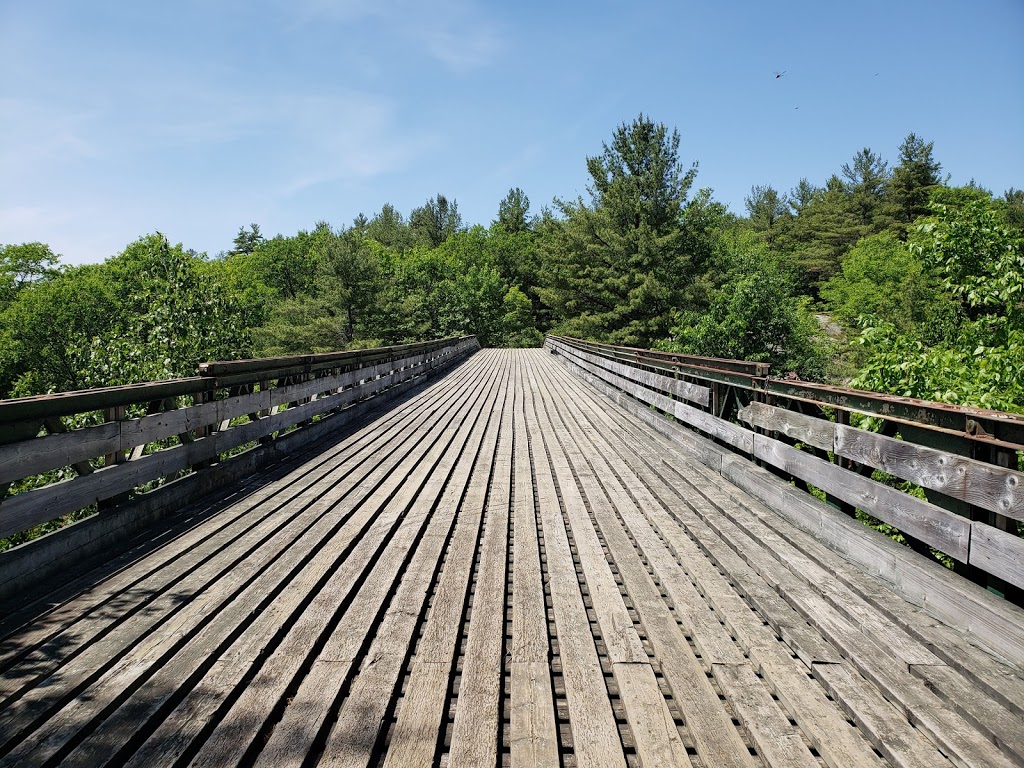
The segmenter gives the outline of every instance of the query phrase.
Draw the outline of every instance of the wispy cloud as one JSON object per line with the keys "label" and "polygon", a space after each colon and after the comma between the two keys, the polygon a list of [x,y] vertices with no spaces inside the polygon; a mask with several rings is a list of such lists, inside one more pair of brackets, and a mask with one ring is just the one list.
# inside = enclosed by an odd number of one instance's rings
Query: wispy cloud
{"label": "wispy cloud", "polygon": [[67,162],[96,156],[98,151],[90,136],[98,114],[93,110],[70,107],[34,99],[18,98],[0,98],[0,115],[5,116],[0,122],[0,172],[9,179],[17,178],[24,169],[37,162]]}
{"label": "wispy cloud", "polygon": [[[169,226],[177,217],[200,218],[206,210],[216,210],[234,226],[259,210],[276,210],[309,189],[324,185],[327,195],[337,195],[335,184],[358,188],[383,175],[402,172],[433,145],[434,138],[401,120],[400,110],[387,96],[346,89],[305,91],[283,86],[262,91],[257,99],[226,84],[198,84],[170,79],[145,86],[126,83],[103,107],[86,112],[57,99],[4,99],[0,108],[19,119],[0,124],[0,175],[8,181],[0,191],[0,243],[43,240],[75,261],[101,259],[123,247],[126,237]],[[189,244],[216,251],[219,240]]]}
{"label": "wispy cloud", "polygon": [[471,0],[437,0],[431,3],[423,3],[416,0],[381,0],[377,2],[361,2],[357,0],[290,0],[285,6],[300,25],[329,22],[344,26],[374,23],[386,28],[424,54],[441,63],[457,74],[466,74],[490,64],[503,48],[500,26],[487,16],[482,5]]}

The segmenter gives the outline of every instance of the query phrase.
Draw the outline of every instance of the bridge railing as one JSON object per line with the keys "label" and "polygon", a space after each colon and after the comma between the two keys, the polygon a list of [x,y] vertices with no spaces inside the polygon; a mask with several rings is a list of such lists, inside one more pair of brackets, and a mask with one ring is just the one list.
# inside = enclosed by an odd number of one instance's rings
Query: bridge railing
{"label": "bridge railing", "polygon": [[114,507],[203,468],[245,456],[246,449],[274,445],[302,431],[323,433],[328,421],[337,426],[353,405],[377,397],[479,348],[475,336],[379,348],[322,354],[200,364],[196,377],[0,401],[0,538],[15,542],[36,526],[56,525],[59,519]]}
{"label": "bridge railing", "polygon": [[1020,451],[1024,450],[1024,416],[771,377],[766,364],[719,360],[595,343],[572,338],[548,336],[545,345],[598,384],[698,431],[719,445],[705,444],[703,459],[724,473],[743,471],[741,467],[722,467],[722,445],[854,517],[858,510],[895,528],[916,552],[951,560],[955,571],[1020,605],[1024,578],[1024,541],[1017,528],[1024,519],[1024,473],[1018,472]]}

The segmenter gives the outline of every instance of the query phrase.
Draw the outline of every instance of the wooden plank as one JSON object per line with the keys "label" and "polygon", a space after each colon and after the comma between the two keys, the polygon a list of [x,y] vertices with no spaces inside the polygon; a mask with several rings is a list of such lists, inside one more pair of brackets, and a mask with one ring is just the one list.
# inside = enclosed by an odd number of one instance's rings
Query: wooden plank
{"label": "wooden plank", "polygon": [[[290,547],[289,543],[313,522],[313,531],[329,530],[343,520],[342,536],[354,537],[370,522],[376,508],[373,503],[360,504],[367,492],[380,484],[365,481],[356,488],[370,487],[362,494],[343,498],[340,504],[337,495],[322,496],[322,489],[313,489],[317,501],[297,505],[302,511],[272,538],[267,538],[267,525],[278,525],[274,519],[251,530],[235,546],[256,555],[255,562],[236,564],[230,551],[222,558],[209,561],[190,573],[185,581],[178,583],[174,592],[158,598],[146,611],[89,646],[59,671],[61,685],[74,686],[76,678],[84,683],[106,667],[111,667],[102,679],[107,685],[91,695],[77,698],[63,710],[61,718],[51,718],[44,729],[23,740],[18,751],[37,749],[33,754],[42,754],[39,743],[46,744],[45,750],[56,748],[87,722],[86,712],[94,712],[105,705],[109,698],[120,694],[132,679],[140,675],[184,634],[197,625],[220,604],[227,604],[224,622],[214,637],[230,636],[227,629],[238,617],[251,615],[251,601],[260,602],[272,589],[273,580],[287,577],[290,563],[303,556],[304,547]],[[40,704],[48,706],[48,687],[44,686],[26,693],[15,707],[0,713],[0,720],[23,717],[38,710]],[[253,581],[253,568],[272,557],[278,547],[287,553]],[[373,470],[380,474],[405,454],[393,454]],[[187,678],[197,661],[187,658],[184,671],[175,669],[179,680]],[[197,594],[176,613],[168,609],[182,605],[181,596],[189,594],[190,582]],[[232,597],[233,592],[244,587],[249,590],[250,600]],[[125,648],[131,648],[131,653],[110,665]],[[150,627],[160,626],[161,632],[146,635]],[[396,483],[405,480],[405,473],[398,473]],[[0,733],[16,734],[17,730],[0,729]],[[261,548],[255,551],[250,543],[261,543]],[[165,613],[171,613],[174,618],[168,622]]]}
{"label": "wooden plank", "polygon": [[[636,749],[642,762],[649,765],[678,764],[687,758],[669,710],[650,665],[649,657],[640,640],[611,571],[592,522],[589,518],[580,487],[594,491],[594,472],[581,458],[554,406],[545,408],[548,427],[543,433],[548,453],[569,519],[574,540],[603,639],[620,693]],[[531,388],[543,401],[548,400],[548,382],[542,378]],[[596,503],[605,503],[592,498],[591,510]],[[556,440],[545,439],[553,431]]]}
{"label": "wooden plank", "polygon": [[[364,503],[355,514],[373,521],[369,530],[361,535],[354,548],[332,575],[330,584],[321,589],[314,600],[316,608],[307,607],[249,682],[192,761],[195,766],[220,766],[230,759],[240,740],[252,742],[257,737],[269,716],[266,700],[280,701],[330,619],[347,600],[351,589],[359,587],[366,564],[374,561],[397,529],[399,552],[410,544],[410,527],[419,527],[422,515],[399,522],[459,433],[469,429],[463,425],[469,414],[464,403],[461,416],[449,422],[442,433],[434,436],[428,450],[411,465],[398,468],[369,497],[376,503]],[[372,579],[377,572],[377,587],[360,588],[348,608],[337,630],[331,634],[313,662],[313,668],[300,682],[292,700],[273,732],[282,734],[277,738],[303,742],[326,718],[337,695],[348,678],[370,626],[363,620],[382,596],[382,588],[401,563],[399,558],[383,558],[367,576]]]}
{"label": "wooden plank", "polygon": [[[891,585],[885,584],[850,566],[849,562],[808,534],[792,528],[774,511],[750,499],[745,506],[763,522],[811,557],[830,573],[837,581],[853,590],[882,614],[921,642],[940,659],[973,681],[984,695],[993,697],[1020,716],[1024,716],[1024,680],[1019,679],[1012,670],[969,642],[966,635],[947,626],[896,595]],[[845,602],[837,607],[844,610]]]}
{"label": "wooden plank", "polygon": [[[646,437],[635,438],[630,429],[607,419],[608,414],[592,408],[591,414],[605,422],[602,429],[621,438],[624,449],[618,454],[652,491],[647,495],[638,489],[638,500],[642,500],[644,512],[678,562],[686,563],[689,574],[699,586],[704,597],[746,650],[760,644],[777,645],[776,636],[752,610],[756,608],[773,629],[783,635],[808,666],[815,661],[840,661],[841,655],[812,630],[798,613],[740,557],[721,541],[693,509],[692,505],[698,498],[685,495],[656,469],[666,458],[645,442]],[[709,559],[714,557],[743,591],[744,599],[740,598]],[[699,632],[693,637],[698,644],[702,636]],[[714,625],[706,625],[710,637]],[[686,535],[686,530],[693,534],[693,539]]]}
{"label": "wooden plank", "polygon": [[[685,429],[660,413],[644,406],[635,399],[563,357],[559,361],[572,375],[584,381],[591,387],[610,399],[618,406],[650,429],[667,436]],[[708,440],[676,442],[677,448],[689,453],[708,466],[720,471],[723,454],[733,455],[728,449],[717,445]]]}
{"label": "wooden plank", "polygon": [[548,662],[522,662],[512,662],[511,683],[511,741],[510,745],[513,765],[534,766],[559,766],[558,740],[551,689],[551,674]]}
{"label": "wooden plank", "polygon": [[[604,457],[613,451],[605,441],[595,444],[587,435],[601,436],[600,430],[588,430],[573,419],[565,418],[570,434],[566,444],[585,493],[643,626],[685,721],[698,755],[705,764],[720,766],[754,765],[746,748],[672,615],[653,580],[616,517],[620,516],[655,571],[662,588],[666,589],[695,642],[705,642],[701,647],[705,666],[714,658],[724,658],[733,663],[743,663],[743,655],[694,590],[682,570],[655,535],[644,517],[630,495],[641,492],[640,483],[631,486],[629,492],[617,481],[615,472]],[[575,415],[566,405],[580,406],[579,401],[563,396],[559,400],[563,408],[552,405],[551,411],[564,410],[568,418]],[[583,455],[592,464],[592,472],[583,470]],[[700,601],[703,613],[695,604]]]}
{"label": "wooden plank", "polygon": [[752,651],[750,660],[770,683],[781,704],[830,768],[844,768],[855,766],[883,766],[883,761],[876,756],[862,735],[840,715],[821,689],[806,677],[802,679],[793,676],[791,667],[784,655],[775,650],[761,647]]}
{"label": "wooden plank", "polygon": [[967,561],[971,522],[946,510],[870,479],[856,474],[767,437],[756,435],[754,441],[754,455],[795,476],[804,479],[829,493],[862,509],[877,518],[963,562]]}
{"label": "wooden plank", "polygon": [[[69,684],[74,674],[87,684],[92,680],[92,668],[103,669],[116,659],[98,681],[100,689],[74,699],[47,719],[43,726],[20,740],[8,757],[12,760],[44,760],[51,756],[81,729],[99,716],[123,690],[129,689],[152,667],[181,672],[177,665],[166,665],[166,655],[172,651],[179,638],[197,627],[206,615],[223,608],[219,615],[225,626],[216,621],[212,626],[221,632],[246,616],[283,580],[291,577],[293,567],[302,557],[304,547],[289,547],[310,523],[302,518],[282,537],[278,546],[285,548],[284,554],[252,580],[252,568],[235,567],[219,577],[216,589],[198,593],[183,610],[173,614],[171,620],[159,615],[152,620],[162,631],[143,636],[137,621],[91,645],[60,673],[62,684]],[[25,722],[33,710],[51,704],[35,695],[43,686],[27,693],[20,701],[23,705],[12,712],[18,721]],[[335,521],[327,515],[314,523],[313,536],[332,527]],[[185,680],[198,660],[190,654],[197,648],[193,645],[185,647],[188,665]],[[12,709],[0,713],[6,732],[13,736],[19,732],[6,724]],[[122,723],[118,717],[107,718],[108,727],[116,728]],[[91,757],[87,743],[80,746],[80,755]],[[167,610],[169,601],[158,601],[153,607]],[[241,599],[228,600],[236,590],[242,590]],[[273,552],[264,552],[263,556],[272,556]],[[130,653],[120,656],[128,648]]]}
{"label": "wooden plank", "polygon": [[[365,766],[371,761],[385,716],[411,645],[414,631],[461,499],[465,492],[477,459],[487,462],[494,453],[497,435],[495,420],[487,421],[493,410],[505,408],[496,402],[508,399],[504,380],[500,380],[497,397],[474,409],[478,420],[466,450],[456,459],[458,451],[453,450],[442,466],[433,471],[425,489],[416,499],[415,517],[429,519],[429,527],[404,574],[382,621],[360,621],[361,616],[350,608],[343,623],[346,627],[377,626],[376,634],[349,694],[325,745],[321,764],[325,766]],[[284,730],[281,721],[256,764],[269,766],[302,765],[301,750],[313,740],[302,740],[281,750],[273,750],[275,736]],[[319,697],[303,698],[296,696],[289,708],[298,715],[292,722],[306,728],[310,719],[318,723],[310,708],[320,702]],[[477,452],[487,431],[488,437],[481,456]],[[377,595],[377,601],[387,598],[389,591]],[[374,572],[388,570],[379,562]],[[439,492],[441,496],[436,509],[432,508]],[[388,573],[382,584],[393,578],[394,574]],[[497,675],[500,679],[500,643]],[[319,676],[315,665],[310,676]],[[503,379],[508,374],[504,372],[495,377]],[[368,582],[360,592],[367,592]]]}
{"label": "wooden plank", "polygon": [[970,563],[1019,587],[1024,587],[1024,540],[1019,536],[975,520],[971,525]]}
{"label": "wooden plank", "polygon": [[[678,564],[670,561],[667,550],[654,543],[658,540],[624,492],[613,497],[614,510],[608,505],[594,506],[603,533],[667,681],[683,717],[698,755],[706,764],[720,766],[744,766],[753,765],[746,748],[706,676],[701,664],[696,658],[623,529],[614,518],[614,512],[621,514],[633,535],[654,567],[662,587],[667,589],[696,642],[700,642],[704,663],[718,655],[739,663],[744,658],[722,625],[713,618],[705,605],[700,635],[694,628],[694,618],[701,615],[695,606],[688,607],[675,598],[692,590],[683,590],[681,583],[685,578]],[[599,465],[595,467],[602,478],[611,478],[611,471]],[[713,649],[706,657],[702,651],[706,648]]]}
{"label": "wooden plank", "polygon": [[399,768],[409,765],[425,765],[434,762],[448,696],[450,676],[459,640],[463,611],[486,499],[487,482],[493,462],[496,434],[490,436],[487,450],[482,452],[480,461],[475,464],[469,487],[459,510],[456,532],[437,583],[431,607],[420,639],[415,648],[415,659],[398,719],[384,765]]}
{"label": "wooden plank", "polygon": [[[772,669],[771,684],[776,693],[787,698],[787,710],[829,764],[833,766],[881,765],[862,737],[848,725],[844,717],[816,686],[808,684],[807,672],[766,629],[762,621],[738,596],[716,567],[709,562],[682,529],[657,505],[644,507],[661,536],[679,561],[683,562],[701,587],[705,598],[709,599],[753,659],[766,658]],[[750,568],[723,544],[715,545],[726,557],[718,559],[719,566],[743,591],[748,600],[756,593],[769,606],[773,600],[775,616],[792,614],[793,610],[770,588],[757,590],[753,577],[741,575]],[[638,472],[655,493],[669,493],[668,489],[638,458],[644,451],[642,444],[628,439],[630,434],[620,429],[613,431],[606,427],[605,433],[618,435],[629,444],[620,451],[620,456]],[[702,521],[694,514],[684,516],[688,530],[706,547],[716,536],[701,533]],[[680,496],[681,504],[673,506],[681,516],[688,503]],[[800,618],[790,623],[806,625]],[[817,645],[825,646],[819,639]]]}
{"label": "wooden plank", "polygon": [[[204,364],[199,367],[205,376],[211,376],[210,380],[215,382],[216,387],[221,388],[267,379],[278,379],[295,376],[307,376],[318,370],[324,370],[346,364],[339,360],[315,363],[312,356],[303,356],[293,363],[284,363],[280,368],[267,368],[259,365],[254,369],[236,373],[226,372],[211,374],[208,365],[233,366],[233,363]],[[434,348],[429,353],[430,367],[440,364],[444,359],[473,348],[473,341],[450,344],[444,342],[439,346],[433,341]],[[390,354],[374,354],[371,349],[368,353],[360,351],[359,361],[349,361],[348,365],[365,368],[390,358]],[[265,361],[253,361],[260,364]],[[243,363],[250,361],[237,361]]]}
{"label": "wooden plank", "polygon": [[[275,405],[294,401],[315,393],[354,383],[367,372],[351,372],[327,379],[323,379],[170,410],[140,418],[88,427],[58,435],[52,435],[0,446],[0,484],[118,451],[125,451],[141,445],[176,436],[239,416],[269,409]],[[426,358],[418,356],[382,364],[369,370],[374,378],[387,375],[389,386],[419,374]],[[262,436],[299,421],[298,414],[290,414],[285,418],[264,425]],[[327,408],[309,408],[303,418],[323,412],[355,398],[340,398]],[[411,367],[394,367],[398,363],[409,363]],[[229,450],[233,445],[220,450]]]}
{"label": "wooden plank", "polygon": [[910,671],[922,680],[924,684],[990,740],[1013,760],[1024,765],[1024,726],[1020,717],[985,696],[979,696],[977,688],[956,671],[945,665],[913,665]]}
{"label": "wooden plank", "polygon": [[[813,684],[808,691],[801,695],[794,693],[790,702],[791,707],[801,707],[801,713],[793,714],[812,741],[825,745],[821,751],[830,765],[858,764],[859,760],[877,764],[873,754],[849,727],[840,713],[824,708],[823,703],[827,701],[820,691],[816,693]],[[728,621],[736,622],[751,614],[746,605],[739,611],[732,611],[722,600],[724,595],[734,595],[716,569],[702,567],[702,556],[685,553],[685,548],[694,546],[688,537],[680,534],[678,527],[671,525],[659,529],[667,543],[683,547],[677,555],[698,579],[707,578],[703,583],[705,597],[712,598]],[[806,672],[799,672],[790,659],[781,653],[779,643],[773,639],[769,642],[751,642],[747,639],[749,653],[766,655],[771,659],[777,680],[773,684],[785,686],[794,692],[808,687]],[[764,631],[761,622],[755,620],[748,630],[742,623],[730,626],[741,640],[753,629]],[[623,444],[622,457],[628,461],[643,452],[641,447],[635,444]],[[719,559],[719,563],[731,579],[738,579],[735,562],[726,565]],[[629,438],[621,429],[612,430],[605,427],[601,432]],[[698,539],[703,539],[696,526],[687,523],[688,529],[696,534]],[[655,489],[659,486],[654,478],[645,477],[645,482]],[[750,598],[750,589],[742,580],[737,580]],[[832,731],[838,731],[840,738],[836,741],[831,740]],[[643,476],[642,465],[635,465],[634,469]],[[645,512],[651,513],[652,505],[644,504]],[[717,580],[721,587],[709,586]],[[844,737],[842,728],[851,733]]]}
{"label": "wooden plank", "polygon": [[[956,586],[962,579],[921,558],[908,558],[902,548],[884,537],[865,532],[860,524],[845,517],[741,458],[725,455],[721,467],[722,474],[745,491],[759,498],[793,523],[808,531],[870,572],[877,574],[893,585],[903,597],[920,606],[926,606],[930,613],[956,626],[970,630],[987,649],[1001,657],[1024,660],[1024,647],[1019,630],[1020,621],[1004,602],[965,584]],[[685,446],[706,443],[702,438],[666,424],[661,431]]]}
{"label": "wooden plank", "polygon": [[513,765],[557,766],[559,762],[559,746],[549,664],[550,652],[535,510],[535,498],[526,424],[524,396],[526,389],[523,356],[516,356],[516,394],[514,406],[514,537],[512,633],[508,651],[512,668],[510,749]]}
{"label": "wooden plank", "polygon": [[646,402],[684,422],[698,428],[746,453],[752,452],[752,432],[729,422],[706,413],[685,403],[671,399],[666,396],[635,384],[630,381],[589,363],[570,352],[565,353],[576,364],[642,401]]}
{"label": "wooden plank", "polygon": [[836,664],[815,664],[812,673],[826,688],[832,698],[838,701],[886,759],[899,768],[936,768],[953,765],[944,755],[890,703],[870,684],[866,681],[848,663]]}
{"label": "wooden plank", "polygon": [[12,399],[0,400],[0,425],[16,424],[21,421],[40,422],[45,419],[103,410],[111,408],[155,401],[173,397],[195,395],[213,389],[213,382],[200,377],[179,379],[60,393]]}
{"label": "wooden plank", "polygon": [[535,515],[535,501],[523,398],[525,390],[522,362],[517,365],[516,409],[514,414],[515,438],[514,470],[515,496],[513,513],[514,519],[514,553],[512,623],[512,636],[509,651],[512,662],[547,662],[550,653],[546,612]]}
{"label": "wooden plank", "polygon": [[[747,541],[735,530],[720,530],[724,539],[754,564],[750,554],[760,544],[773,547],[776,557],[787,563],[812,586],[823,594],[832,597],[834,606],[841,606],[861,628],[869,632],[888,650],[897,652],[908,663],[937,663],[937,659],[929,652],[913,641],[904,633],[893,631],[888,618],[882,618],[869,611],[865,602],[839,589],[816,564],[795,554],[787,541],[765,528],[759,528],[751,533],[752,539]],[[800,596],[798,605],[806,606],[803,612],[810,619],[821,615],[821,609],[810,607],[818,602],[815,597],[797,586],[789,578],[787,590],[783,590],[782,582],[775,586],[792,597]],[[714,503],[738,522],[756,526],[746,511],[736,505],[724,502],[720,495]],[[837,641],[848,634],[849,628],[836,627],[840,634],[831,636]],[[859,641],[842,644],[856,654],[859,650]],[[705,485],[702,492],[715,494],[716,488]],[[771,568],[774,561],[768,561],[761,568]]]}
{"label": "wooden plank", "polygon": [[812,624],[817,624],[825,637],[848,655],[863,654],[872,659],[893,655],[906,664],[939,664],[939,659],[914,639],[844,585],[840,585],[827,571],[792,545],[785,535],[780,535],[764,524],[743,505],[722,494],[714,483],[701,481],[698,474],[690,472],[685,480],[713,503],[715,513],[701,516],[734,551],[754,568]]}
{"label": "wooden plank", "polygon": [[[579,766],[625,766],[619,733],[613,714],[565,533],[565,529],[551,466],[546,457],[538,415],[532,392],[525,405],[529,441],[532,450],[538,501],[547,558],[551,593],[575,757]],[[531,390],[535,386],[531,377]]]}
{"label": "wooden plank", "polygon": [[[322,413],[352,402],[369,393],[395,384],[390,376],[280,412],[259,420],[217,432],[207,437],[150,454],[120,465],[105,467],[90,475],[76,478],[17,495],[0,504],[0,537],[9,535],[86,507],[97,501],[112,498],[153,480],[170,475],[216,457],[220,454]],[[403,376],[407,371],[393,375]]]}
{"label": "wooden plank", "polygon": [[100,500],[111,498],[152,480],[182,470],[215,454],[213,438],[205,438],[195,442],[145,456],[137,460],[102,468],[89,475],[78,477],[14,496],[0,504],[0,537],[11,535],[70,512],[80,510]]}
{"label": "wooden plank", "polygon": [[[870,530],[757,467],[741,459],[728,457],[723,466],[723,475],[744,491],[763,501],[788,520],[812,533],[829,546],[868,572],[887,580],[902,598],[927,609],[930,614],[951,625],[970,632],[989,652],[1018,664],[1024,663],[1024,637],[1020,631],[1021,621],[1020,610],[942,567],[939,563],[922,558],[909,557],[904,548],[881,534]],[[806,525],[807,512],[817,514],[817,525]]]}
{"label": "wooden plank", "polygon": [[[876,732],[887,733],[891,733],[891,722],[888,727],[883,729],[882,726],[886,720],[884,707],[879,713],[879,717],[875,722]],[[843,692],[846,699],[845,703],[849,703],[852,697],[855,693],[859,698],[857,702],[864,703],[865,688],[860,687],[853,694],[849,691]],[[836,669],[839,665],[825,665],[815,665],[815,669],[828,670]],[[933,754],[933,748],[929,747],[923,747],[924,751],[918,754],[919,757]],[[929,666],[921,666],[914,669],[931,670],[938,669],[941,667]],[[905,748],[907,746],[906,737],[904,733],[904,740],[896,745]],[[927,757],[920,761],[916,764],[927,764]],[[877,694],[874,694],[875,697],[874,702],[878,704]],[[889,673],[893,675],[893,670],[889,669]],[[891,685],[897,685],[894,679]]]}
{"label": "wooden plank", "polygon": [[717,367],[725,371],[740,372],[764,376],[770,367],[768,363],[756,362],[694,355],[638,348],[620,345],[605,344],[564,336],[549,336],[547,340],[569,345],[575,348],[589,349],[599,354],[633,360],[638,359],[654,359],[667,364],[681,363],[693,366],[708,367]]}
{"label": "wooden plank", "polygon": [[989,737],[959,715],[952,706],[934,693],[919,679],[903,675],[895,676],[895,670],[879,664],[877,668],[858,670],[887,693],[887,698],[955,764],[959,766],[980,766],[996,768],[1007,768],[1012,765],[1020,765],[1020,761],[1004,753]]}
{"label": "wooden plank", "polygon": [[612,668],[633,737],[640,764],[657,766],[684,765],[689,759],[665,700],[661,694],[652,668],[649,663],[613,663]]}
{"label": "wooden plank", "polygon": [[[268,641],[268,634],[289,623],[292,632],[287,636],[294,646],[292,655],[298,664],[310,647],[307,634],[321,631],[329,616],[336,610],[340,599],[338,590],[351,586],[351,555],[347,566],[342,565],[340,574],[318,590],[316,598],[302,613],[299,619],[289,615],[294,609],[295,601],[282,594],[256,621],[172,712],[164,718],[158,728],[132,759],[130,765],[143,766],[171,762],[185,750],[201,729],[205,728],[225,698],[263,654]],[[389,486],[380,484],[382,466],[370,466],[371,474],[364,480],[355,476],[349,483],[349,488],[365,488],[367,494],[376,493],[356,502],[357,508],[364,508],[368,519],[387,502],[389,491],[394,489],[394,479]],[[405,478],[400,460],[412,458],[414,462],[422,458],[426,446],[419,448],[419,459],[406,448],[384,442],[379,447],[387,462],[392,460],[393,477]],[[333,557],[345,548],[344,530],[335,545],[324,547],[320,558]],[[296,596],[308,594],[311,588],[308,579],[293,581],[287,588]],[[396,426],[414,427],[420,417],[413,401],[407,414],[413,415]],[[451,422],[451,412],[435,411],[434,426]],[[257,686],[265,685],[265,674],[253,683]],[[411,439],[412,433],[405,431],[405,435],[413,444],[420,441]],[[318,568],[313,575],[318,578],[324,571]],[[258,727],[258,723],[247,723],[246,728]],[[270,675],[270,685],[280,684]],[[225,754],[232,754],[229,742]],[[280,645],[276,659],[282,657]],[[428,432],[431,425],[429,421],[425,426]],[[359,557],[358,549],[352,556]]]}
{"label": "wooden plank", "polygon": [[285,404],[310,396],[356,385],[361,381],[370,381],[399,372],[407,374],[401,378],[410,378],[422,372],[420,369],[433,357],[429,355],[416,355],[367,367],[268,390],[270,406]]}
{"label": "wooden plank", "polygon": [[[428,418],[454,396],[450,389],[445,397],[437,396],[445,390],[438,389],[432,400],[400,407],[371,425],[355,433],[343,444],[327,451],[314,460],[300,465],[278,480],[289,492],[279,495],[279,485],[270,484],[243,496],[241,502],[232,505],[212,519],[188,531],[147,556],[143,561],[97,585],[82,580],[68,585],[64,591],[74,597],[18,635],[17,649],[0,651],[0,669],[63,629],[77,634],[73,637],[62,636],[60,642],[29,662],[33,670],[46,660],[60,661],[61,650],[81,646],[87,639],[77,632],[90,622],[90,612],[119,597],[122,592],[133,590],[140,594],[157,594],[175,573],[165,567],[172,563],[186,573],[200,559],[227,546],[225,536],[237,536],[259,522],[248,515],[273,496],[278,496],[278,504],[283,506],[320,481],[332,485],[358,467],[366,456],[380,449],[376,442],[390,440],[396,430]],[[102,611],[105,622],[112,621],[124,611]],[[401,419],[411,408],[417,409],[412,423]],[[89,589],[83,595],[75,591],[87,585]],[[263,514],[270,514],[274,509],[268,506]]]}
{"label": "wooden plank", "polygon": [[770,766],[801,768],[816,768],[818,763],[804,743],[797,728],[792,725],[763,682],[758,678],[750,664],[714,664],[712,668],[715,679],[743,725],[747,729],[761,759]]}
{"label": "wooden plank", "polygon": [[836,429],[835,453],[925,487],[1017,520],[1024,520],[1024,473],[859,429],[838,425]]}
{"label": "wooden plank", "polygon": [[758,402],[752,402],[738,411],[738,418],[752,425],[767,430],[779,432],[795,440],[830,452],[834,450],[835,436],[835,423],[823,418],[816,418],[792,411]]}
{"label": "wooden plank", "polygon": [[490,480],[489,496],[467,640],[449,752],[449,766],[496,765],[500,732],[502,684],[502,648],[505,631],[505,600],[509,512],[512,481],[512,409],[506,405],[501,416],[501,432]]}
{"label": "wooden plank", "polygon": [[120,425],[117,421],[31,439],[0,445],[0,483],[9,483],[54,469],[67,466],[116,451],[119,446]]}
{"label": "wooden plank", "polygon": [[619,363],[597,355],[590,354],[579,349],[559,344],[561,353],[570,355],[610,372],[621,378],[642,384],[649,388],[674,395],[706,407],[710,401],[710,388],[665,375]]}

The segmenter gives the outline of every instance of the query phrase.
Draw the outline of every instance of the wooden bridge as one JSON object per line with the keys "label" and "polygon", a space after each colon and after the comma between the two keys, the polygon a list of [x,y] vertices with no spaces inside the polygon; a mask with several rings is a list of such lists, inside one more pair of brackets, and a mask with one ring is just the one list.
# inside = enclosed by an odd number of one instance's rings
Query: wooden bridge
{"label": "wooden bridge", "polygon": [[[608,347],[551,337],[543,350],[481,350],[473,338],[335,355],[208,365],[193,379],[0,403],[0,482],[14,485],[0,507],[0,537],[87,507],[99,513],[0,554],[0,766],[448,765],[453,766],[1007,766],[1024,764],[1024,569],[1016,524],[1024,515],[1015,454],[1024,426],[1016,417],[769,379],[762,366]],[[909,547],[850,517],[855,508],[902,530]],[[912,481],[925,492],[905,493],[871,468]],[[877,431],[850,426],[850,412],[885,421]]]}

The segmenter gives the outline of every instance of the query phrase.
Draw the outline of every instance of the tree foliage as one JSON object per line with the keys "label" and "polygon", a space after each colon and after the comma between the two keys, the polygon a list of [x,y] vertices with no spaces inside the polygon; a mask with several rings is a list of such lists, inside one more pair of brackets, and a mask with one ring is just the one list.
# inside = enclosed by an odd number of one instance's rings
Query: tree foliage
{"label": "tree foliage", "polygon": [[862,148],[824,180],[801,178],[787,193],[769,182],[752,186],[741,216],[731,214],[708,189],[694,189],[698,164],[681,162],[679,132],[642,114],[618,126],[597,154],[584,159],[589,178],[586,196],[555,200],[535,215],[522,188],[509,188],[489,226],[466,226],[455,199],[439,193],[405,215],[390,204],[341,228],[322,221],[295,233],[265,236],[256,223],[240,228],[229,249],[212,260],[154,233],[140,238],[101,265],[68,267],[43,243],[0,245],[0,386],[3,394],[24,394],[191,374],[202,359],[300,353],[474,334],[486,345],[535,346],[549,330],[590,339],[770,362],[775,372],[839,381],[857,367],[856,384],[885,391],[1017,409],[1023,406],[1024,192],[1012,188],[999,198],[972,182],[964,187],[947,187],[932,143],[911,132],[899,147],[894,166],[869,147]]}
{"label": "tree foliage", "polygon": [[766,251],[741,243],[741,250],[733,254],[725,282],[711,294],[708,307],[701,310],[682,310],[675,313],[671,339],[660,346],[668,350],[699,355],[770,363],[776,373],[796,372],[802,379],[823,380],[827,375],[832,355],[830,345],[808,305],[808,300],[797,293],[797,281],[789,268]]}
{"label": "tree foliage", "polygon": [[840,270],[821,288],[821,296],[831,316],[847,328],[855,328],[865,315],[890,324],[902,331],[910,331],[919,327],[936,329],[956,320],[947,296],[934,273],[917,253],[893,233],[887,231],[861,240],[845,257]]}
{"label": "tree foliage", "polygon": [[889,187],[894,216],[901,224],[908,225],[920,217],[927,214],[929,199],[933,191],[941,185],[941,164],[933,157],[933,143],[925,141],[914,133],[910,133],[899,148],[899,165],[894,169]]}
{"label": "tree foliage", "polygon": [[1024,242],[1001,223],[994,203],[971,192],[947,196],[962,203],[932,202],[932,215],[919,224],[911,247],[937,274],[943,288],[957,303],[964,320],[950,328],[944,337],[928,343],[912,331],[900,332],[891,322],[867,320],[860,341],[868,349],[868,358],[856,381],[859,386],[916,397],[1024,412]]}
{"label": "tree foliage", "polygon": [[642,346],[668,335],[670,311],[684,301],[687,283],[699,268],[702,254],[693,231],[687,231],[686,196],[696,176],[696,164],[685,170],[679,160],[679,133],[642,115],[629,124],[622,124],[600,154],[586,159],[591,181],[589,202],[556,200],[556,207],[562,218],[547,221],[540,244],[545,271],[539,296],[551,309],[560,329],[571,334]]}

